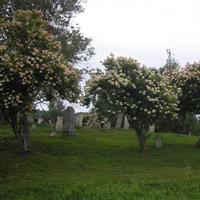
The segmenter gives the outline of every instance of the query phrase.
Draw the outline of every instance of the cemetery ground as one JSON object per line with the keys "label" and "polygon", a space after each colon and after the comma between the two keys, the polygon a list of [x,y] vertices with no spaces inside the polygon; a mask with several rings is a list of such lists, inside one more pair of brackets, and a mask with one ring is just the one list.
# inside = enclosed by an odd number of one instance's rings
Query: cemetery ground
{"label": "cemetery ground", "polygon": [[[165,146],[159,149],[154,148],[154,141],[155,135],[151,135],[147,143],[148,147],[143,154],[138,152],[138,145],[136,137],[131,131],[121,130],[110,130],[83,128],[78,129],[79,136],[67,137],[58,136],[54,137],[49,136],[50,129],[46,127],[38,127],[32,132],[31,141],[32,152],[28,154],[22,154],[14,140],[10,139],[7,143],[1,140],[0,147],[0,200],[40,200],[112,200],[151,200],[179,199],[183,200],[188,199],[200,199],[200,150],[194,145],[198,138],[197,136],[191,136],[172,134],[163,134],[162,138]],[[11,131],[6,127],[1,127],[0,139],[6,136],[12,136]]]}

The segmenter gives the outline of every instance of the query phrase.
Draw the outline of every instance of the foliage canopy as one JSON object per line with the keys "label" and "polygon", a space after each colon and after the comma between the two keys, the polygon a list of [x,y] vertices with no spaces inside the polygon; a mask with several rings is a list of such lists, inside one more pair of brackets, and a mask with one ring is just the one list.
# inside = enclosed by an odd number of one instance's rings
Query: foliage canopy
{"label": "foliage canopy", "polygon": [[12,20],[1,20],[1,31],[5,38],[0,45],[0,108],[13,128],[15,134],[19,140],[22,140],[22,130],[23,126],[21,126],[23,118],[34,109],[34,104],[42,100],[50,100],[56,97],[66,98],[72,101],[76,100],[80,91],[78,84],[79,84],[79,74],[65,59],[61,52],[61,46],[54,36],[47,31],[47,25],[42,18],[42,13],[37,11],[34,12],[30,11],[18,11]]}
{"label": "foliage canopy", "polygon": [[113,56],[109,56],[103,63],[105,68],[105,72],[93,74],[92,79],[88,82],[87,89],[87,93],[85,101],[88,106],[91,102],[94,106],[94,110],[99,114],[99,118],[105,121],[110,119],[115,116],[120,112],[124,113],[127,116],[130,126],[136,130],[141,146],[143,151],[145,139],[145,133],[149,125],[153,124],[162,116],[169,116],[176,117],[178,108],[177,107],[177,96],[166,78],[155,71],[141,65],[135,59],[120,57],[116,58]]}
{"label": "foliage canopy", "polygon": [[[47,0],[43,1],[33,0],[25,1],[27,0],[0,0],[0,17],[7,19],[12,19],[16,11],[21,10],[33,10],[31,11],[37,10],[41,11],[45,20],[48,21],[48,31],[55,35],[56,35],[57,39],[62,43],[62,49],[61,47],[62,52],[66,59],[72,63],[74,63],[82,60],[86,60],[91,57],[94,53],[94,48],[90,46],[91,39],[84,36],[81,32],[79,28],[71,23],[73,17],[79,13],[83,12],[82,3],[86,1],[82,0]],[[2,40],[2,34],[1,37]]]}

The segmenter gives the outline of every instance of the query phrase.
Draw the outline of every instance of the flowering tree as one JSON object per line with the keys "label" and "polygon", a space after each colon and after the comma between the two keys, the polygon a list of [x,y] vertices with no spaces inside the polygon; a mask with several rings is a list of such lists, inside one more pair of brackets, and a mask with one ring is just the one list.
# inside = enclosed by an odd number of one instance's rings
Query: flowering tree
{"label": "flowering tree", "polygon": [[[167,81],[176,94],[177,94],[178,98],[181,96],[182,92],[181,88],[182,82],[180,78],[181,76],[181,71],[177,64],[171,61],[172,65],[170,65],[170,61],[168,66],[166,63],[165,67],[159,69],[159,70],[161,73],[162,77],[165,77],[163,78],[168,80]],[[178,118],[175,119],[170,116],[163,116],[163,118],[160,118],[159,122],[157,123],[157,127],[159,131],[175,132],[180,132],[182,128],[182,125],[181,126],[178,124],[182,124],[182,116],[181,116],[179,112]],[[170,60],[169,57],[168,59]]]}
{"label": "flowering tree", "polygon": [[[196,120],[195,115],[200,114],[200,92],[199,94],[200,86],[200,63],[196,63],[191,64],[187,64],[184,68],[180,69],[166,69],[163,73],[162,75],[169,81],[170,85],[174,88],[176,93],[177,93],[179,102],[178,106],[179,108],[179,123],[181,123],[181,131],[185,133],[188,133],[192,128]],[[168,125],[169,127],[169,122]]]}
{"label": "flowering tree", "polygon": [[196,63],[191,64],[187,64],[184,68],[175,73],[173,71],[173,76],[168,76],[170,82],[176,84],[180,89],[181,87],[181,91],[179,94],[179,110],[180,108],[179,115],[180,120],[181,118],[183,132],[186,133],[190,132],[195,123],[196,119],[195,115],[200,114],[200,96],[199,92],[200,88],[200,63]]}
{"label": "flowering tree", "polygon": [[[7,19],[12,19],[16,11],[21,10],[39,10],[43,13],[43,17],[48,23],[48,31],[56,35],[57,39],[61,42],[62,46],[62,52],[66,59],[72,63],[75,63],[89,59],[94,53],[94,49],[91,45],[91,39],[84,36],[81,32],[80,28],[74,24],[72,19],[78,14],[84,11],[83,5],[85,2],[85,0],[26,0],[0,0],[0,17]],[[2,36],[0,33],[0,40]]]}
{"label": "flowering tree", "polygon": [[194,62],[196,63],[191,64],[187,64],[185,68],[183,68],[180,74],[179,79],[180,84],[182,89],[182,93],[179,98],[180,98],[180,108],[181,112],[183,115],[189,112],[196,114],[200,114],[200,92],[199,94],[200,86],[200,62],[198,63]]}
{"label": "flowering tree", "polygon": [[0,108],[10,124],[17,139],[23,146],[23,151],[28,151],[28,135],[27,114],[33,110],[36,104],[42,100],[50,100],[56,97],[66,98],[70,100],[75,100],[78,96],[80,90],[78,86],[79,80],[79,74],[69,63],[65,61],[64,57],[61,53],[61,47],[59,42],[55,38],[55,37],[46,31],[46,24],[42,19],[42,14],[37,11],[18,11],[15,16],[11,21],[7,21],[1,20],[1,32],[4,36],[4,40],[0,44]]}
{"label": "flowering tree", "polygon": [[147,128],[158,120],[162,115],[176,117],[177,101],[177,97],[165,78],[164,78],[155,71],[140,65],[137,61],[130,58],[118,57],[110,56],[103,63],[105,68],[105,72],[92,75],[92,79],[87,83],[85,102],[88,106],[91,102],[94,106],[94,110],[98,113],[100,119],[105,121],[115,116],[120,112],[124,113],[127,116],[130,126],[135,129],[140,145],[141,151],[144,151],[145,147],[146,135]]}

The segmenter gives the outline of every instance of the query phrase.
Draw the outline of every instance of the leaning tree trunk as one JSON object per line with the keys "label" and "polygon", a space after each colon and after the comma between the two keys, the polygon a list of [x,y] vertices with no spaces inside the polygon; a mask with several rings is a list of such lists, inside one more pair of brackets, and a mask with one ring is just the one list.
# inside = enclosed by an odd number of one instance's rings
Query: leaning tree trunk
{"label": "leaning tree trunk", "polygon": [[24,152],[28,152],[29,150],[29,137],[28,122],[27,115],[25,114],[23,114],[22,121],[22,127],[23,141],[23,150]]}

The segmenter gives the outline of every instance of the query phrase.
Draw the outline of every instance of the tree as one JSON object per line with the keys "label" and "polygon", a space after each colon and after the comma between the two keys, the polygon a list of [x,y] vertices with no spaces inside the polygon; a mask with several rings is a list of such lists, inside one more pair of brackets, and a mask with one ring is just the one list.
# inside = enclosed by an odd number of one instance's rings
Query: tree
{"label": "tree", "polygon": [[195,114],[200,114],[200,92],[199,94],[200,88],[200,62],[198,63],[194,62],[196,63],[191,64],[187,64],[185,68],[181,71],[179,79],[180,79],[182,91],[182,95],[180,97],[180,105],[181,113],[185,114],[187,112],[191,112]]}
{"label": "tree", "polygon": [[174,127],[178,124],[180,124],[178,132],[186,133],[191,132],[197,120],[196,119],[195,115],[200,114],[200,96],[199,92],[200,88],[200,63],[194,63],[192,64],[187,64],[185,68],[181,69],[167,69],[161,74],[166,77],[165,78],[169,80],[170,85],[175,88],[179,88],[174,92],[176,92],[178,96],[179,116],[178,121],[174,121],[170,119],[168,122],[168,127],[170,127],[170,125],[174,123]]}
{"label": "tree", "polygon": [[[65,57],[69,62],[74,63],[82,60],[86,60],[91,57],[94,53],[94,49],[90,45],[91,39],[86,37],[82,34],[77,26],[72,25],[71,21],[74,16],[79,13],[83,11],[82,2],[86,2],[83,0],[47,0],[43,1],[33,0],[0,0],[0,17],[7,19],[12,19],[14,14],[18,10],[39,10],[43,13],[44,19],[48,21],[48,31],[57,36],[57,38],[62,44],[62,52]],[[1,38],[2,40],[2,35]]]}
{"label": "tree", "polygon": [[3,112],[12,128],[15,135],[19,143],[23,145],[23,150],[28,152],[28,127],[27,116],[34,108],[37,102],[46,101],[59,97],[63,98],[67,98],[72,101],[76,100],[79,94],[80,90],[78,86],[79,82],[79,72],[71,66],[65,59],[61,52],[61,48],[60,44],[53,35],[46,31],[47,29],[47,24],[42,18],[42,13],[37,11],[18,11],[12,20],[8,21],[1,19],[1,31],[6,39],[0,43],[0,110]]}
{"label": "tree", "polygon": [[103,63],[105,71],[97,75],[93,73],[92,79],[88,82],[86,90],[85,104],[89,105],[91,102],[94,106],[94,111],[99,113],[99,119],[100,119],[105,121],[115,116],[120,112],[124,113],[127,116],[130,126],[135,129],[140,145],[140,151],[145,151],[146,132],[149,125],[154,124],[162,115],[176,117],[177,101],[176,95],[168,84],[167,80],[153,70],[149,69],[144,66],[141,66],[135,59],[120,57],[116,58],[113,56],[109,56]]}
{"label": "tree", "polygon": [[[165,76],[166,79],[168,79],[168,81],[175,93],[179,96],[181,90],[178,83],[179,81],[178,77],[179,75],[180,70],[180,66],[178,62],[175,58],[170,49],[166,49],[167,54],[167,58],[166,62],[164,66],[158,69],[162,76]],[[158,130],[163,131],[172,132],[177,131],[177,127],[178,123],[180,120],[165,116],[164,118],[160,118],[160,120],[157,124],[157,126]]]}
{"label": "tree", "polygon": [[50,109],[47,112],[49,117],[49,121],[50,119],[54,127],[53,127],[55,130],[57,118],[58,116],[62,116],[63,115],[63,111],[65,108],[64,104],[63,106],[63,101],[59,99],[57,99],[55,100],[50,102],[48,108]]}
{"label": "tree", "polygon": [[[179,95],[179,99],[180,115],[182,115],[185,123],[183,123],[183,131],[186,133],[191,131],[190,129],[194,127],[194,125],[196,122],[196,115],[200,115],[200,92],[199,94],[200,88],[200,62],[196,63],[191,64],[188,63],[181,71],[179,77],[178,77],[182,91],[181,95]],[[192,122],[191,124],[192,120],[193,118],[193,124]]]}
{"label": "tree", "polygon": [[166,63],[163,67],[160,68],[161,73],[164,71],[170,71],[179,70],[180,66],[177,60],[175,59],[173,54],[172,54],[170,49],[166,49],[167,54],[167,58]]}

